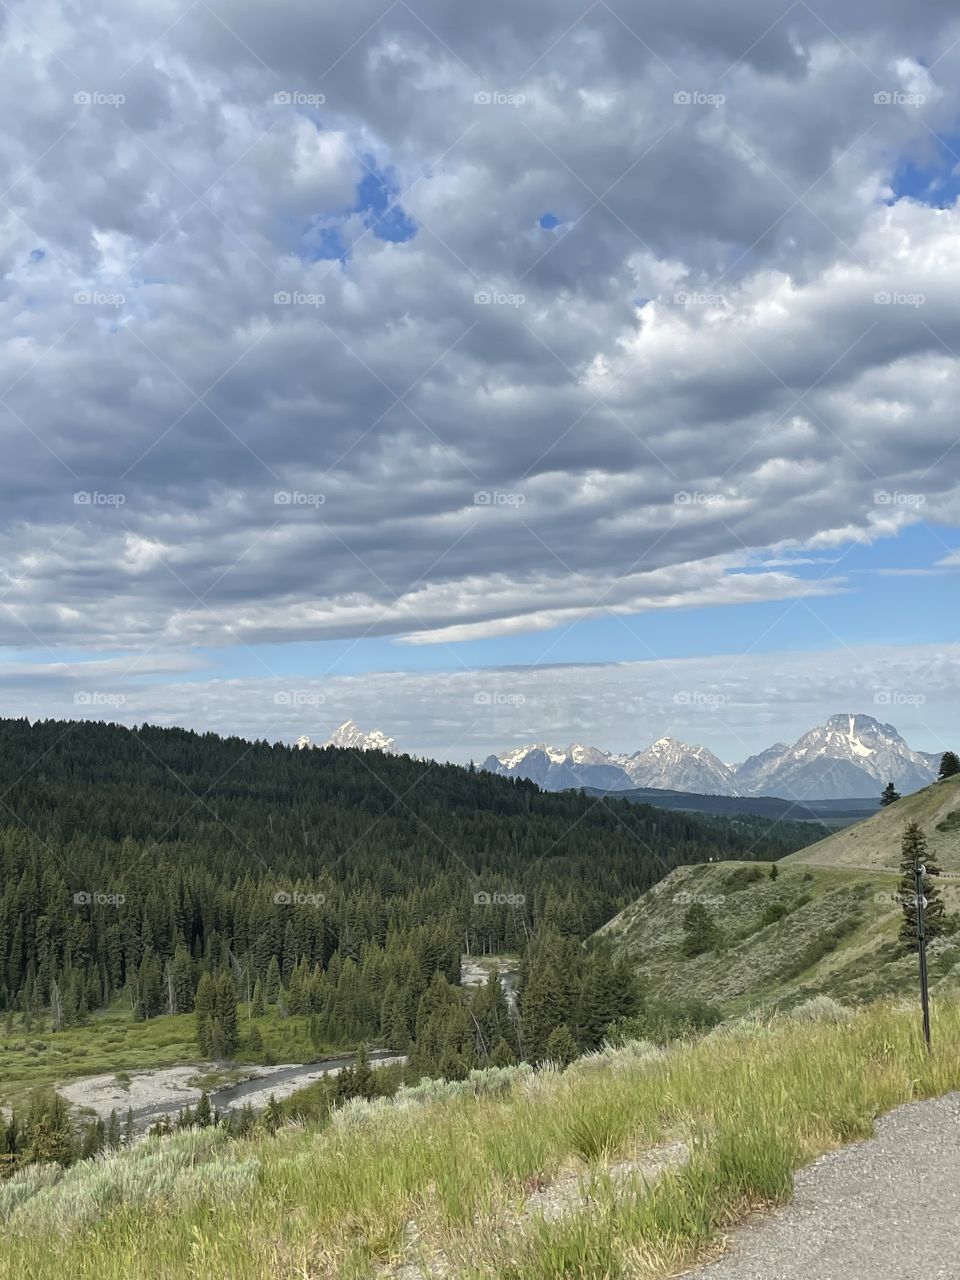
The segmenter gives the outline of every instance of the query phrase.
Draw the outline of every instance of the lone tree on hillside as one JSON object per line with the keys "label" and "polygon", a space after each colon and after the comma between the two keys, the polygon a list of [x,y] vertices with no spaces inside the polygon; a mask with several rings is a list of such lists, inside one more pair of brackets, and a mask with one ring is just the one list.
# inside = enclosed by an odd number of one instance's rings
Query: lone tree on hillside
{"label": "lone tree on hillside", "polygon": [[903,915],[899,936],[902,946],[909,951],[917,951],[916,865],[923,864],[927,870],[922,882],[922,892],[926,902],[924,913],[925,934],[928,940],[941,935],[944,931],[944,906],[939,889],[931,878],[941,872],[928,855],[926,837],[918,823],[912,822],[906,826],[902,841],[900,893]]}
{"label": "lone tree on hillside", "polygon": [[682,954],[689,958],[697,956],[713,948],[717,940],[717,927],[711,914],[701,902],[693,902],[684,914],[683,923],[684,936],[682,944]]}
{"label": "lone tree on hillside", "polygon": [[960,758],[953,750],[948,750],[942,755],[938,777],[938,780],[943,781],[960,773]]}
{"label": "lone tree on hillside", "polygon": [[880,797],[880,806],[885,807],[895,802],[901,798],[900,792],[896,791],[893,781],[890,781],[883,790]]}

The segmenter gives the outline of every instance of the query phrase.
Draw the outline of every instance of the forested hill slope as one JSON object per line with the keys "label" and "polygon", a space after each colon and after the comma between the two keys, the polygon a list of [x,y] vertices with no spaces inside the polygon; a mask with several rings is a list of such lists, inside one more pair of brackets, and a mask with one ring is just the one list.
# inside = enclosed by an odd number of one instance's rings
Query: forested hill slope
{"label": "forested hill slope", "polygon": [[544,929],[581,939],[681,862],[779,856],[816,837],[815,827],[678,814],[575,794],[544,794],[531,784],[406,757],[332,749],[309,751],[179,730],[76,722],[6,720],[0,727],[0,1007],[44,1007],[56,981],[68,1020],[128,990],[138,1016],[190,1008],[201,971],[225,968],[291,991],[290,1003],[327,1018],[319,1033],[329,1040],[379,1036],[387,1007],[399,1022],[411,1025],[423,990],[437,970],[458,980],[460,950],[520,950],[531,935]]}

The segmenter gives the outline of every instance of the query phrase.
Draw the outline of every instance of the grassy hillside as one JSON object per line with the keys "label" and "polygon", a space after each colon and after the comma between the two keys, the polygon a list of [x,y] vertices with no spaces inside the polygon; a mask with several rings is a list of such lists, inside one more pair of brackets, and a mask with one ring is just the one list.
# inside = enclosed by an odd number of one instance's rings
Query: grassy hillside
{"label": "grassy hillside", "polygon": [[[894,898],[898,883],[896,873],[803,865],[792,858],[778,864],[728,863],[679,868],[600,930],[630,955],[648,992],[661,1000],[698,999],[719,1004],[726,1013],[782,1002],[789,1005],[821,992],[847,1002],[860,1002],[893,992],[912,991],[916,984],[916,959],[900,955],[896,942],[901,910]],[[703,902],[719,932],[718,946],[691,959],[683,954],[683,920],[691,901]],[[960,976],[960,937],[931,943],[929,956],[932,981]],[[941,881],[947,910],[960,910],[960,882]],[[771,865],[777,865],[777,879],[770,878]]]}
{"label": "grassy hillside", "polygon": [[353,1103],[320,1132],[293,1129],[231,1141],[217,1129],[193,1130],[61,1171],[55,1166],[33,1166],[0,1185],[0,1276],[46,1280],[272,1280],[457,1277],[467,1280],[550,1280],[589,1275],[613,1280],[668,1275],[714,1248],[725,1230],[751,1209],[789,1197],[794,1169],[835,1146],[871,1133],[874,1117],[899,1103],[960,1088],[960,1003],[941,1001],[935,1009],[933,1056],[923,1052],[915,1009],[881,1005],[855,1016],[821,1001],[770,1023],[751,1022],[663,1051],[639,1044],[582,1060],[564,1073],[516,1068],[481,1074],[463,1085],[437,1084],[407,1092],[399,1102]]}
{"label": "grassy hillside", "polygon": [[901,839],[905,825],[912,821],[918,822],[926,833],[930,851],[944,872],[960,873],[960,775],[914,793],[881,810],[865,821],[836,833],[789,856],[786,862],[823,866],[897,869],[899,865]]}

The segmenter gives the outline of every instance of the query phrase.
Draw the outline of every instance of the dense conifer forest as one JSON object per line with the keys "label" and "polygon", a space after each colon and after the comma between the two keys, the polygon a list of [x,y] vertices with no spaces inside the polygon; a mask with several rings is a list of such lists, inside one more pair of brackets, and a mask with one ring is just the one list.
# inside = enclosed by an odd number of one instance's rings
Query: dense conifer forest
{"label": "dense conifer forest", "polygon": [[[122,996],[137,1019],[196,1010],[201,1051],[227,1058],[236,1046],[236,1000],[308,1016],[316,1044],[382,1043],[409,1053],[421,1071],[457,1075],[476,1062],[544,1056],[549,1043],[596,1044],[610,1020],[631,1012],[632,982],[602,953],[579,945],[601,924],[679,864],[716,859],[777,858],[821,834],[800,824],[706,818],[573,793],[543,794],[533,785],[462,767],[370,752],[307,750],[173,729],[79,722],[0,720],[0,1010],[49,1014],[54,1029],[77,1024]],[[496,977],[465,1001],[458,987],[462,952],[517,954],[522,1018],[508,1018],[505,995]]]}

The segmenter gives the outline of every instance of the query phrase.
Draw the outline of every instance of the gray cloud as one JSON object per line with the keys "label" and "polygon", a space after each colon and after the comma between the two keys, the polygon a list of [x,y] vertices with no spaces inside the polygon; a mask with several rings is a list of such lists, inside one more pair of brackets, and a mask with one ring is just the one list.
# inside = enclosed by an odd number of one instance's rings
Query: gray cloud
{"label": "gray cloud", "polygon": [[[876,539],[917,518],[956,523],[960,507],[956,454],[958,211],[885,200],[903,157],[928,158],[932,134],[957,116],[960,26],[947,3],[884,4],[792,5],[780,18],[761,2],[646,5],[642,22],[606,3],[463,6],[359,3],[333,13],[293,0],[267,8],[244,0],[178,9],[100,0],[91,13],[49,0],[5,11],[0,84],[10,128],[3,133],[0,433],[4,447],[0,642],[164,647],[382,634],[436,642],[548,626],[599,611],[766,599],[843,590],[843,562],[815,587],[784,567],[743,575],[760,551]],[[386,179],[416,236],[393,244],[355,195],[362,180]],[[923,508],[877,506],[878,489],[923,493]],[[309,250],[339,243],[348,259],[313,259]]]}

